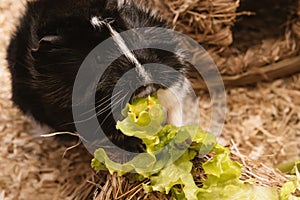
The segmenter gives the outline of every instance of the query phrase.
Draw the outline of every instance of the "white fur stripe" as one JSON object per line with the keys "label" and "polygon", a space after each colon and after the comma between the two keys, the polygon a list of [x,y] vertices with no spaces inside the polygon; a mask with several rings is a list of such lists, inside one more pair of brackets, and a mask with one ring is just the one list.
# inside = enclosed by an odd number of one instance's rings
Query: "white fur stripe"
{"label": "white fur stripe", "polygon": [[98,17],[92,17],[91,20],[91,24],[95,27],[99,27],[99,28],[103,25],[107,26],[113,38],[113,39],[118,46],[121,52],[122,53],[126,56],[128,60],[132,62],[135,66],[138,73],[140,77],[144,79],[145,83],[145,84],[150,83],[151,79],[151,75],[148,73],[147,73],[145,69],[132,52],[127,46],[125,42],[118,32],[110,25],[110,22],[108,22],[105,20],[100,20],[100,18]]}

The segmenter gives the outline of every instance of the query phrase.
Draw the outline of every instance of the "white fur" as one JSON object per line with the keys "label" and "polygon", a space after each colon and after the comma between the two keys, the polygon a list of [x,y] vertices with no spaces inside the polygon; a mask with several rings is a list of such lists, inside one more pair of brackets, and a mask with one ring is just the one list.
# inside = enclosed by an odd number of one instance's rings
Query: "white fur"
{"label": "white fur", "polygon": [[144,79],[145,83],[144,82],[145,85],[151,82],[151,75],[148,73],[147,73],[145,69],[132,52],[127,46],[125,42],[118,32],[115,30],[107,20],[100,20],[100,18],[98,17],[92,17],[91,20],[92,25],[96,27],[100,27],[104,25],[107,26],[110,32],[113,37],[113,39],[118,46],[121,52],[122,53],[126,56],[128,60],[132,62],[135,66],[136,68],[136,70],[140,77]]}
{"label": "white fur", "polygon": [[90,21],[94,28],[100,28],[104,25],[105,25],[106,22],[103,20],[101,20],[97,17],[92,17]]}
{"label": "white fur", "polygon": [[176,83],[170,88],[165,90],[159,90],[157,94],[158,94],[158,98],[160,103],[164,106],[167,111],[167,123],[172,124],[176,126],[191,125],[199,125],[200,120],[199,111],[199,106],[198,99],[193,96],[188,80],[185,77],[184,80],[180,80]]}

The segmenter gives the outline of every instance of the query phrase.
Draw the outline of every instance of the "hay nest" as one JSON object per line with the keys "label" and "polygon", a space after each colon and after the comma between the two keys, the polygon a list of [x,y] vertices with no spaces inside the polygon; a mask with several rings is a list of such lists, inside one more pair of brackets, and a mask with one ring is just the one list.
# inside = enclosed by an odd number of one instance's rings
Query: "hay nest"
{"label": "hay nest", "polygon": [[299,53],[300,20],[299,16],[300,10],[299,2],[291,0],[279,0],[273,1],[267,0],[263,0],[259,2],[248,0],[205,0],[201,1],[195,0],[165,0],[164,5],[160,10],[167,18],[172,20],[177,30],[188,35],[203,45],[213,58],[223,76],[226,85],[239,85],[252,84],[262,80],[269,81],[279,77],[283,77],[300,71],[297,65],[300,62]]}
{"label": "hay nest", "polygon": [[[32,133],[42,134],[47,132],[35,124],[15,108],[10,99],[11,95],[10,79],[5,60],[5,50],[12,32],[19,16],[24,10],[24,1],[5,0],[0,3],[0,112],[0,138],[1,142],[0,153],[0,199],[49,199],[168,199],[168,196],[158,193],[146,194],[142,189],[141,183],[131,183],[124,177],[117,177],[106,172],[96,173],[89,167],[91,157],[81,145],[77,145],[77,141],[61,141],[50,138],[42,138]],[[230,85],[234,84],[247,83],[255,77],[266,79],[272,70],[284,69],[294,65],[298,58],[298,38],[300,34],[300,12],[295,1],[276,0],[271,3],[283,8],[283,14],[274,16],[265,9],[249,9],[255,1],[247,0],[240,1],[236,0],[205,0],[201,1],[185,0],[166,0],[162,2],[153,1],[154,5],[161,7],[161,11],[175,23],[177,29],[189,35],[204,45],[211,53],[223,75],[226,83]],[[286,177],[274,169],[273,166],[284,161],[299,159],[300,139],[300,74],[288,78],[280,79],[271,83],[259,83],[254,87],[236,87],[227,90],[228,109],[222,140],[231,145],[232,151],[232,158],[244,164],[243,178],[256,178],[258,184],[279,187],[286,181]],[[203,121],[209,121],[211,105],[209,95],[196,84],[201,104],[200,110]],[[272,28],[264,27],[264,24],[253,30],[251,19],[259,23],[259,19],[265,19]],[[196,178],[200,179],[202,175],[201,167],[193,172]],[[265,15],[269,20],[253,13],[263,13],[266,11]],[[195,160],[195,166],[201,166],[202,160]],[[291,58],[291,63],[287,63],[286,58]],[[267,5],[261,3],[261,8]],[[272,29],[279,28],[278,32]],[[286,63],[284,68],[281,62]]]}

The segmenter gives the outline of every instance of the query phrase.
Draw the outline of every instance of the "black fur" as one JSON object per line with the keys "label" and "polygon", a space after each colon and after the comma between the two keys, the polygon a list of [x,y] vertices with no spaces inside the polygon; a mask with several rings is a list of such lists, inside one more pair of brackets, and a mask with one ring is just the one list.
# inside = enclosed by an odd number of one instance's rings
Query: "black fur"
{"label": "black fur", "polygon": [[[12,76],[13,96],[13,101],[22,111],[31,115],[40,122],[46,124],[58,131],[76,131],[73,120],[72,113],[72,94],[73,84],[78,70],[83,60],[94,47],[110,36],[109,32],[107,28],[96,29],[91,25],[90,20],[92,16],[100,16],[104,19],[107,18],[115,20],[111,25],[119,32],[139,27],[151,27],[155,26],[164,27],[168,26],[166,22],[159,17],[151,15],[149,10],[141,9],[138,5],[131,3],[125,5],[118,10],[116,0],[42,0],[28,4],[28,8],[19,25],[10,43],[7,59]],[[111,97],[112,90],[118,79],[128,70],[135,67],[123,56],[112,64],[105,74],[102,80],[96,95],[96,102],[99,104],[104,101],[106,97]],[[115,130],[115,122],[110,114],[111,109],[98,116],[98,120],[102,124],[102,128],[110,137],[113,142],[126,149],[135,151],[140,150],[140,142],[136,139],[124,137]],[[173,54],[159,50],[149,49],[135,51],[134,53],[141,63],[161,63],[177,69],[183,68],[183,66]],[[107,104],[98,107],[96,111],[101,111]],[[55,38],[49,41],[49,37]]]}

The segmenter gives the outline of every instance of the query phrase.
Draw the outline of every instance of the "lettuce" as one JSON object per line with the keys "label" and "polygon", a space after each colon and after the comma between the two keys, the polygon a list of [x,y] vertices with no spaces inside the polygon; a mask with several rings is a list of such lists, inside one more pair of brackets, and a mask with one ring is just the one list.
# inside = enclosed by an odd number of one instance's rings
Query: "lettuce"
{"label": "lettuce", "polygon": [[[171,193],[175,199],[184,199],[193,200],[202,199],[213,200],[217,199],[224,200],[241,199],[250,200],[259,200],[263,199],[274,200],[289,200],[291,193],[295,191],[299,186],[299,182],[291,182],[286,184],[281,190],[280,197],[276,189],[256,185],[250,181],[240,181],[242,165],[230,159],[230,150],[217,143],[214,135],[203,131],[199,126],[187,126],[177,127],[170,124],[163,126],[165,119],[163,108],[159,103],[155,95],[144,98],[137,98],[131,104],[127,104],[122,113],[125,119],[117,122],[116,128],[122,131],[125,135],[140,138],[146,146],[146,151],[138,155],[128,162],[123,164],[117,163],[111,160],[107,155],[104,149],[100,148],[95,151],[91,166],[96,170],[108,169],[112,173],[116,173],[121,176],[127,173],[132,172],[139,174],[143,179],[147,178],[149,181],[144,185],[144,189],[149,192],[154,191],[159,191],[167,194]],[[202,167],[207,177],[200,185],[195,182],[191,172],[193,165],[192,160],[197,156],[207,155],[209,152],[212,158],[203,163]]]}
{"label": "lettuce", "polygon": [[273,200],[277,200],[278,198],[277,190],[275,188],[271,188],[254,185],[249,182],[240,181],[241,175],[242,164],[233,161],[229,158],[230,153],[229,149],[217,144],[212,151],[217,154],[211,159],[203,164],[203,168],[208,177],[204,182],[200,192],[198,194],[198,199],[202,199],[237,200],[259,200],[264,199]]}
{"label": "lettuce", "polygon": [[300,191],[300,174],[299,170],[297,166],[299,166],[300,162],[300,161],[298,162],[296,162],[296,163],[293,170],[295,171],[295,176],[293,176],[291,180],[285,183],[282,187],[280,193],[280,200],[300,200],[300,199],[299,195],[297,198],[295,195],[292,194],[295,193],[297,189],[299,193]]}

